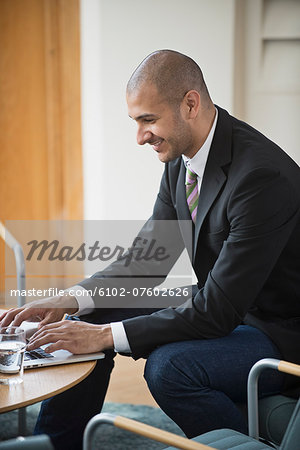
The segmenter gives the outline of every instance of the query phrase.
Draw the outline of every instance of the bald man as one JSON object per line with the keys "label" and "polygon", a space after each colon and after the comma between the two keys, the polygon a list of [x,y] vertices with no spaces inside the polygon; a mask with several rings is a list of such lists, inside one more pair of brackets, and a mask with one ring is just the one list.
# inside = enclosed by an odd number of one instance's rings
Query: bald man
{"label": "bald man", "polygon": [[[163,50],[152,53],[137,68],[127,84],[127,100],[129,116],[137,123],[137,142],[141,145],[150,144],[165,168],[151,221],[146,223],[139,235],[150,242],[162,221],[189,221],[191,225],[188,232],[180,226],[174,234],[165,232],[166,248],[173,251],[171,261],[161,263],[161,273],[165,277],[187,242],[192,239],[193,247],[189,254],[198,282],[192,289],[191,296],[179,306],[153,310],[145,303],[140,310],[128,308],[109,309],[100,296],[70,297],[45,299],[8,312],[2,319],[2,324],[19,324],[25,319],[39,317],[42,326],[31,342],[31,348],[52,342],[49,350],[65,348],[76,353],[105,350],[106,356],[87,379],[70,390],[43,403],[35,432],[50,434],[56,449],[80,449],[82,434],[88,419],[101,410],[113,363],[114,349],[137,358],[147,358],[145,377],[152,394],[163,410],[191,437],[210,430],[224,427],[246,432],[246,422],[235,404],[246,401],[246,383],[250,367],[263,357],[284,358],[300,364],[300,288],[299,265],[300,244],[299,227],[300,183],[299,167],[279,147],[249,125],[236,119],[212,102],[199,67],[191,58],[174,51]],[[117,275],[127,279],[134,278],[133,268],[120,261],[78,284],[86,292],[96,287],[107,286],[110,278]],[[286,379],[275,373],[261,379],[261,395],[278,392],[286,387]],[[78,315],[82,321],[59,321],[64,312]],[[152,273],[154,261],[140,265],[141,273]],[[131,248],[132,255],[139,243]]]}

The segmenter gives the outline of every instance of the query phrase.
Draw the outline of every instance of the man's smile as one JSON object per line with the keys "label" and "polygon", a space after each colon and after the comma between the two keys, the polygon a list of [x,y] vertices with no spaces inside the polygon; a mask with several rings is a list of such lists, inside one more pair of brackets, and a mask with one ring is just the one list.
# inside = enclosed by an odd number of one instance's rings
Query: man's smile
{"label": "man's smile", "polygon": [[149,142],[149,143],[155,151],[159,151],[161,145],[163,141],[163,139],[159,139],[153,142]]}

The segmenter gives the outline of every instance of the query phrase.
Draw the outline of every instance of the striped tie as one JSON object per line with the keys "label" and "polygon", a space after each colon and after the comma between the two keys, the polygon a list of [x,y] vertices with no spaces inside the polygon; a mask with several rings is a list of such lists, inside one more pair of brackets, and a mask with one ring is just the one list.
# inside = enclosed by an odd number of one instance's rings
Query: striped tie
{"label": "striped tie", "polygon": [[199,201],[198,187],[197,174],[194,172],[189,168],[187,168],[186,171],[186,179],[185,183],[186,187],[186,196],[189,209],[191,214],[192,220],[195,224],[196,220],[197,213],[198,199]]}

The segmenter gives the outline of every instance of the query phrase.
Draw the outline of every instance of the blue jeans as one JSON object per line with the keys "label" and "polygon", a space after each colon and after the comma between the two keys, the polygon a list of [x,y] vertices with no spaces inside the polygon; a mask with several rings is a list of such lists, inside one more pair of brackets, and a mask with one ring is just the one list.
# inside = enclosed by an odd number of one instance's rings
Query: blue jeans
{"label": "blue jeans", "polygon": [[[213,339],[176,342],[162,346],[152,352],[148,358],[145,369],[145,378],[152,395],[162,409],[185,433],[190,438],[214,429],[230,428],[247,434],[247,427],[245,418],[236,404],[246,402],[247,394],[246,390],[248,373],[253,364],[261,358],[282,358],[277,348],[267,336],[259,330],[249,326],[241,325],[234,330],[229,336]],[[271,370],[267,370],[260,376],[259,391],[261,396],[280,392],[283,385],[284,375]]]}

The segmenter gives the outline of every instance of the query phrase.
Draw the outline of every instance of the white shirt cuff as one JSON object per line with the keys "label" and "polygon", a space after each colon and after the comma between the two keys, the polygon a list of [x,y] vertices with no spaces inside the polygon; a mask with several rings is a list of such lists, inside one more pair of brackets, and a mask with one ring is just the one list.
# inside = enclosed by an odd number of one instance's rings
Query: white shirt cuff
{"label": "white shirt cuff", "polygon": [[79,316],[84,314],[88,314],[94,311],[95,307],[94,302],[92,298],[86,289],[79,285],[74,286],[64,290],[66,292],[70,295],[75,297],[78,303],[78,311],[74,314],[72,315],[76,315]]}
{"label": "white shirt cuff", "polygon": [[123,323],[121,322],[114,322],[110,324],[113,337],[114,344],[114,348],[116,352],[131,353],[131,351],[130,347],[124,327]]}

